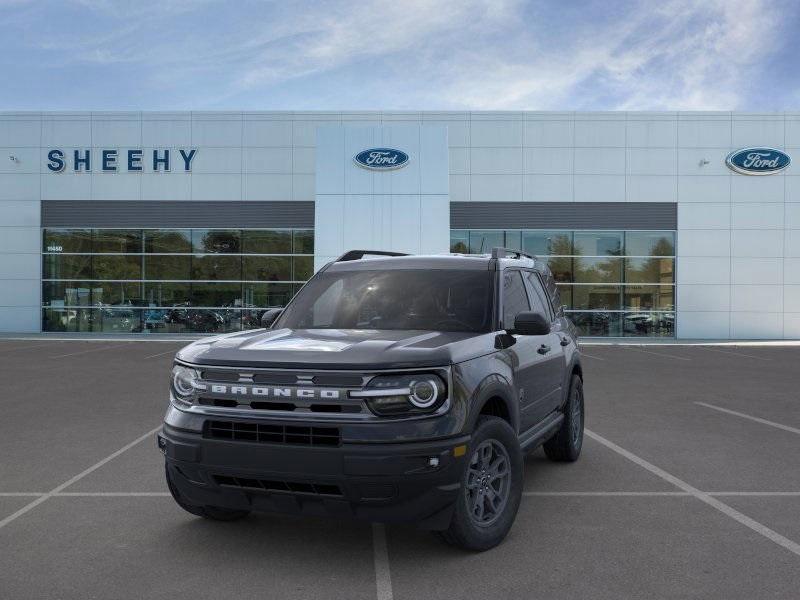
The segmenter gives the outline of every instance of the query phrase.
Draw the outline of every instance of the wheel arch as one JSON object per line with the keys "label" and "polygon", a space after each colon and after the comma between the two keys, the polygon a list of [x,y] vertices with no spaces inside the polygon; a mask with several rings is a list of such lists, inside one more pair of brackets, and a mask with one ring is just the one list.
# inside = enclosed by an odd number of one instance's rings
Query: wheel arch
{"label": "wheel arch", "polygon": [[498,375],[493,375],[486,378],[480,385],[472,398],[469,425],[470,431],[474,429],[479,418],[484,415],[496,416],[508,422],[515,432],[519,432],[519,411],[518,406],[514,401],[514,395],[513,388],[508,381]]}

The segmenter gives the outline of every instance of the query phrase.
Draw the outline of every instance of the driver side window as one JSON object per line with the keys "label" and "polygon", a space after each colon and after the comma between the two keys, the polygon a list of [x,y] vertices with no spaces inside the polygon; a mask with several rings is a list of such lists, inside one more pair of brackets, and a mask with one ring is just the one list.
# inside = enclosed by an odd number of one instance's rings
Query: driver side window
{"label": "driver side window", "polygon": [[530,306],[528,296],[522,278],[521,272],[514,270],[505,270],[503,276],[503,327],[507,329],[513,328],[516,315],[521,312],[530,310]]}

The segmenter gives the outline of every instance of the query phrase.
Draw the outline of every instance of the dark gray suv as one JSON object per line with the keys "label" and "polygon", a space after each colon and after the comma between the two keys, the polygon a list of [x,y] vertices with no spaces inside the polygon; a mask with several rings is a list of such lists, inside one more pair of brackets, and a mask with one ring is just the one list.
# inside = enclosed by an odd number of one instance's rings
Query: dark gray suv
{"label": "dark gray suv", "polygon": [[412,522],[437,532],[452,545],[483,551],[501,542],[513,525],[523,490],[523,455],[543,444],[546,455],[556,461],[576,461],[581,451],[584,419],[583,376],[574,327],[563,313],[554,279],[544,261],[498,247],[489,255],[411,256],[383,252],[351,251],[318,271],[285,308],[268,311],[261,320],[265,328],[197,340],[177,353],[170,383],[170,404],[157,442],[166,459],[166,478],[176,502],[190,513],[217,520],[241,519],[252,510],[353,517],[382,522]]}

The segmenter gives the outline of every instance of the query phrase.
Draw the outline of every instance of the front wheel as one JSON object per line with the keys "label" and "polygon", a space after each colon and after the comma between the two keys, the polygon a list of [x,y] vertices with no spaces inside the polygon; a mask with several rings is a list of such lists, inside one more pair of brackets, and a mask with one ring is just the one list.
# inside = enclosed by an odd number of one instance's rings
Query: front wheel
{"label": "front wheel", "polygon": [[232,521],[241,519],[249,515],[250,511],[244,510],[236,510],[212,506],[205,506],[193,505],[185,500],[175,485],[171,475],[169,467],[165,463],[165,472],[167,484],[172,497],[179,506],[191,514],[213,520],[222,521]]}
{"label": "front wheel", "polygon": [[523,459],[516,434],[507,422],[498,417],[480,417],[470,444],[469,462],[464,471],[461,490],[457,500],[452,520],[448,529],[439,534],[448,543],[467,550],[478,551],[488,550],[502,542],[513,525],[521,499],[523,483]]}
{"label": "front wheel", "polygon": [[584,400],[582,379],[577,375],[573,375],[571,381],[568,400],[563,409],[564,419],[557,433],[543,445],[546,456],[553,461],[566,462],[573,462],[577,460],[581,453],[584,430]]}

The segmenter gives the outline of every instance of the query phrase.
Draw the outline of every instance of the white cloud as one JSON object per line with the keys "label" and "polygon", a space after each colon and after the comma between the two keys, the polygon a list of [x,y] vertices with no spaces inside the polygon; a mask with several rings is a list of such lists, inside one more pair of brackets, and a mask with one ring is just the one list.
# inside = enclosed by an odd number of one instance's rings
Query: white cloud
{"label": "white cloud", "polygon": [[409,0],[402,2],[377,2],[361,4],[346,2],[335,5],[323,4],[288,19],[290,26],[278,28],[268,25],[265,37],[269,45],[252,60],[240,79],[240,83],[246,88],[327,71],[367,59],[385,57],[400,54],[399,61],[405,53],[417,54],[427,45],[436,46],[455,35],[463,44],[463,33],[473,28],[477,21],[488,29],[506,21],[516,2],[471,0],[441,0],[434,2],[423,0]]}
{"label": "white cloud", "polygon": [[653,13],[646,5],[635,11],[626,12],[624,20],[582,29],[579,36],[533,53],[528,61],[509,62],[502,53],[487,53],[463,66],[448,86],[450,103],[464,100],[466,105],[478,108],[579,108],[676,110],[736,108],[742,103],[746,85],[758,60],[766,60],[775,46],[774,37],[781,11],[764,9],[756,3],[741,5],[716,0],[700,4],[683,1],[668,2]]}
{"label": "white cloud", "polygon": [[[207,0],[150,0],[122,5],[108,0],[76,0],[62,23],[60,14],[26,7],[29,30],[21,43],[46,54],[41,64],[54,68],[88,64],[108,71],[109,81],[86,81],[87,88],[104,86],[136,69],[140,88],[198,103],[197,108],[250,106],[263,97],[268,108],[278,89],[286,92],[281,101],[314,108],[601,109],[750,109],[761,65],[783,51],[787,32],[782,29],[796,7],[779,0],[768,9],[756,2],[734,4],[719,0],[668,0],[658,3],[617,0],[612,4],[506,0],[456,0],[355,3],[346,0],[275,3],[211,3]],[[48,20],[48,28],[38,27],[35,19]]]}

